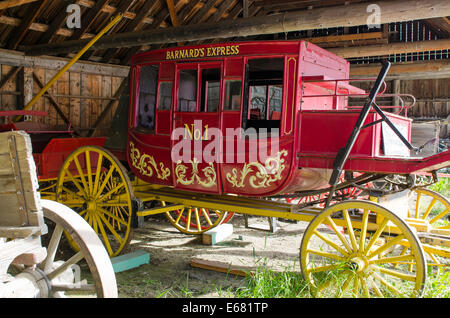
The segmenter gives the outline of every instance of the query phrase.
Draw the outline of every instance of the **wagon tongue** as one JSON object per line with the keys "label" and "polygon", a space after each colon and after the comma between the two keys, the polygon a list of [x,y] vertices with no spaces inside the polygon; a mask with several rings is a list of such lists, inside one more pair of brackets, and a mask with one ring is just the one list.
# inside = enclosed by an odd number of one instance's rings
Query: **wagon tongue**
{"label": "wagon tongue", "polygon": [[[344,148],[341,148],[338,152],[333,165],[333,171],[329,183],[331,187],[330,193],[327,199],[326,206],[328,206],[331,201],[344,166],[361,130],[383,121],[387,123],[394,132],[409,149],[417,152],[419,149],[411,145],[398,130],[395,126],[378,106],[374,101],[377,96],[388,72],[390,68],[390,62],[382,59],[382,67],[366,101],[366,102],[362,109],[351,134]],[[372,107],[382,118],[369,124],[363,125]]]}

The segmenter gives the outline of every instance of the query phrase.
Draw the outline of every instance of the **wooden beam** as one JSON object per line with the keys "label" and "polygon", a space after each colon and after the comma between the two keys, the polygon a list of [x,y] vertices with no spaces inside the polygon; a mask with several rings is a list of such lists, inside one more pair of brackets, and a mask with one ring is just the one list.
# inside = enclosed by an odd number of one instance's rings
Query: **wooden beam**
{"label": "wooden beam", "polygon": [[168,6],[170,16],[172,23],[173,26],[176,27],[180,25],[173,0],[166,0],[167,8]]}
{"label": "wooden beam", "polygon": [[10,79],[14,78],[23,67],[24,66],[19,66],[14,68],[13,68],[1,79],[0,84],[0,91],[4,86]]}
{"label": "wooden beam", "polygon": [[[133,6],[136,1],[137,0],[133,0],[129,1],[122,1],[119,5],[117,9],[117,12],[122,14],[123,15]],[[114,33],[114,29],[118,30],[120,27],[118,26],[122,23],[123,19],[120,21],[109,30],[106,34],[110,34]],[[92,55],[94,54],[95,50],[91,50],[91,51],[85,53],[82,59],[89,60]],[[101,27],[105,27],[109,22],[109,20],[105,19]]]}
{"label": "wooden beam", "polygon": [[190,21],[189,23],[192,24],[197,24],[203,21],[208,12],[213,8],[216,2],[216,0],[208,0],[203,6],[195,15]]}
{"label": "wooden beam", "polygon": [[208,18],[208,22],[216,22],[220,20],[228,9],[234,4],[235,0],[226,0],[222,2],[218,8],[218,9],[212,16]]}
{"label": "wooden beam", "polygon": [[352,41],[358,40],[377,39],[381,39],[383,36],[382,32],[369,32],[367,33],[348,34],[340,35],[324,36],[307,38],[301,39],[312,43],[316,43],[314,44],[321,43],[331,42]]}
{"label": "wooden beam", "polygon": [[328,7],[343,4],[348,5],[352,5],[355,3],[362,2],[365,0],[349,0],[345,1],[339,0],[279,0],[272,1],[274,0],[257,0],[254,4],[266,10],[271,11],[280,10],[285,11],[290,10],[312,8],[324,7]]}
{"label": "wooden beam", "polygon": [[[25,56],[22,52],[0,49],[0,64],[15,66],[37,68],[42,68],[54,70],[60,70],[71,60],[66,58],[45,56],[35,57]],[[74,72],[88,74],[104,75],[108,76],[127,77],[129,72],[129,67],[127,66],[116,65],[86,61],[78,61],[70,68],[70,72]]]}
{"label": "wooden beam", "polygon": [[36,0],[6,0],[4,1],[0,1],[0,10],[23,5],[29,3],[38,1]]}
{"label": "wooden beam", "polygon": [[[139,12],[133,20],[126,25],[124,32],[132,32],[136,30],[142,22],[150,13],[154,8],[157,1],[155,0],[151,1],[147,0],[139,11]],[[109,63],[114,56],[117,51],[113,48],[109,48],[104,54],[102,59],[104,62]]]}
{"label": "wooden beam", "polygon": [[68,5],[73,4],[77,1],[75,0],[68,0],[70,1],[66,1],[62,2],[59,8],[57,16],[53,19],[48,29],[43,35],[40,39],[39,42],[40,44],[49,43],[55,38],[59,30],[61,29],[65,22],[67,18],[67,14],[66,9]]}
{"label": "wooden beam", "polygon": [[[166,0],[167,8],[168,6],[169,13],[173,27],[177,27],[180,26],[179,20],[177,15],[175,7],[174,2],[173,0]],[[178,42],[178,45],[181,46],[184,44],[182,42]]]}
{"label": "wooden beam", "polygon": [[112,107],[114,105],[119,101],[119,98],[123,91],[127,85],[127,78],[125,78],[120,85],[113,96],[114,100],[110,100],[102,112],[98,117],[94,125],[87,135],[89,137],[93,135],[99,124],[103,121],[106,116],[105,116],[107,113]]}
{"label": "wooden beam", "polygon": [[249,5],[248,0],[242,0],[243,4],[242,3],[243,9],[243,18],[248,18],[249,16],[248,9],[249,11]]}
{"label": "wooden beam", "polygon": [[[167,6],[162,6],[161,10],[159,12],[154,19],[153,23],[152,24],[149,29],[156,29],[161,26],[164,21],[170,16],[169,9],[168,11]],[[129,60],[130,61],[132,56],[140,51],[143,47],[142,45],[138,44],[133,46],[132,46],[124,56],[122,59],[122,64],[129,64]],[[175,5],[175,11],[179,5],[183,3],[183,1],[178,1]],[[164,0],[159,0],[162,1]]]}
{"label": "wooden beam", "polygon": [[450,49],[450,39],[443,39],[441,40],[435,40],[411,42],[403,42],[378,45],[363,46],[359,47],[335,48],[330,48],[329,51],[341,57],[346,58],[377,56],[384,56],[396,54],[411,53],[421,52]]}
{"label": "wooden beam", "polygon": [[[47,91],[47,93],[45,97],[47,97],[57,112],[67,125],[70,125],[70,121],[66,115],[64,113],[55,98]],[[33,78],[36,82],[39,88],[41,89],[45,86],[41,81],[39,78],[39,77],[34,71],[33,73]]]}
{"label": "wooden beam", "polygon": [[[414,62],[392,63],[386,79],[392,80],[397,79],[427,79],[450,78],[450,64],[446,61],[427,61],[425,62]],[[380,65],[372,64],[368,64],[364,65],[352,65],[350,68],[350,78],[359,78],[376,77],[380,70]]]}
{"label": "wooden beam", "polygon": [[82,36],[89,28],[93,22],[99,15],[101,13],[102,9],[105,5],[107,5],[110,0],[100,0],[95,3],[94,7],[93,7],[83,14],[81,21],[81,28],[75,30],[70,39],[73,40],[79,40]]}
{"label": "wooden beam", "polygon": [[46,5],[49,0],[40,0],[40,1],[32,5],[26,12],[25,16],[20,25],[18,30],[11,33],[9,40],[9,49],[16,49],[25,36],[29,29],[31,25]]}
{"label": "wooden beam", "polygon": [[439,18],[429,19],[425,21],[436,33],[444,37],[449,37],[450,35],[450,22],[448,18],[446,17],[441,17],[443,18]]}
{"label": "wooden beam", "polygon": [[[283,33],[293,31],[333,27],[365,25],[369,16],[367,12],[367,3],[362,3],[349,6],[338,6],[326,8],[288,12],[270,15],[270,19],[266,16],[259,16],[236,20],[227,20],[220,23],[203,23],[159,30],[149,30],[138,32],[116,34],[104,37],[93,45],[91,49],[100,49],[126,47],[162,43],[175,43],[181,41],[191,41],[218,38],[229,38],[239,36],[246,36],[266,34]],[[388,1],[384,0],[377,3],[383,13],[380,18],[380,24],[430,18],[450,15],[450,1],[432,0],[415,1],[409,0]],[[26,53],[32,55],[48,54],[48,52],[55,54],[77,51],[86,44],[86,40],[70,41],[54,44],[30,46],[26,49]]]}

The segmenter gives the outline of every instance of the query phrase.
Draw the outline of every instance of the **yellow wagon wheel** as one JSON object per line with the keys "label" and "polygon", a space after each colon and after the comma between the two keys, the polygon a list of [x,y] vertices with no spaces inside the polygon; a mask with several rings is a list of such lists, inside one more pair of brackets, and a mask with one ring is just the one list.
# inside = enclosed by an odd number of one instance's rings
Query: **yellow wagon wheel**
{"label": "yellow wagon wheel", "polygon": [[[409,217],[423,220],[434,229],[439,230],[450,230],[450,203],[447,198],[436,192],[423,188],[418,188],[410,190],[409,197],[410,204],[408,208],[408,215]],[[440,232],[444,233],[447,231],[442,231]]]}
{"label": "yellow wagon wheel", "polygon": [[426,188],[415,188],[410,191],[408,205],[408,221],[413,222],[419,225],[419,231],[421,230],[420,225],[423,225],[423,231],[433,234],[435,239],[431,237],[427,240],[433,242],[433,241],[442,243],[446,242],[448,246],[438,246],[435,244],[423,244],[424,250],[431,260],[431,265],[447,265],[450,257],[450,247],[448,243],[450,240],[450,201],[442,195]]}
{"label": "yellow wagon wheel", "polygon": [[[204,208],[196,207],[186,207],[179,210],[170,211],[165,213],[167,218],[172,225],[176,228],[183,233],[188,234],[200,234],[221,224],[227,217],[228,212],[225,212],[217,210],[212,210]],[[164,206],[167,204],[163,201],[160,203]]]}
{"label": "yellow wagon wheel", "polygon": [[[134,197],[129,178],[123,165],[109,151],[97,146],[83,146],[72,152],[66,159],[59,174],[56,187],[56,199],[74,210],[88,222],[99,236],[111,258],[116,256],[129,245],[132,234],[132,204]],[[74,249],[78,249],[75,243],[68,237],[70,243]]]}
{"label": "yellow wagon wheel", "polygon": [[[426,279],[426,270],[424,252],[416,236],[407,224],[396,215],[380,205],[370,202],[358,200],[350,200],[329,207],[315,217],[309,225],[302,239],[300,253],[302,272],[306,280],[310,282],[314,293],[321,296],[342,297],[413,297],[422,295]],[[346,235],[340,232],[338,225],[347,227]],[[349,211],[357,212],[358,216],[350,217]],[[379,222],[376,226],[375,217]]]}

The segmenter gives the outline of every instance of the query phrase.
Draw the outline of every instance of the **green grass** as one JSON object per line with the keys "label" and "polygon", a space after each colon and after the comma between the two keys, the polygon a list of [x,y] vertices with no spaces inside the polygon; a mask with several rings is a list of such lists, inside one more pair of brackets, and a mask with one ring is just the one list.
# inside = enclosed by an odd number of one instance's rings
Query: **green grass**
{"label": "green grass", "polygon": [[437,192],[448,198],[450,197],[450,178],[440,178],[440,180],[436,183],[430,186],[429,185],[429,189]]}
{"label": "green grass", "polygon": [[[263,263],[254,274],[248,276],[243,282],[241,286],[232,290],[218,291],[219,295],[222,294],[232,297],[241,298],[310,298],[315,297],[309,284],[303,277],[299,270],[287,270],[283,272],[276,272],[271,270],[266,266],[266,262]],[[450,298],[450,270],[441,269],[437,271],[430,267],[429,270],[423,297],[428,298]],[[439,182],[429,187],[432,190],[438,192],[446,197],[450,197],[450,178],[441,178]],[[325,280],[331,279],[335,279],[338,285],[344,279],[337,273],[329,273],[321,279]],[[335,293],[328,295],[323,295],[327,297],[334,297]]]}
{"label": "green grass", "polygon": [[[309,285],[303,278],[301,272],[275,272],[262,265],[253,275],[246,278],[241,286],[232,291],[228,290],[227,293],[233,297],[238,298],[311,298],[315,297]],[[428,298],[450,298],[450,271],[442,271],[438,273],[429,273],[427,279],[425,291],[423,297]],[[323,281],[334,278],[339,282],[339,274],[335,277],[329,277],[336,274],[328,273],[323,279]],[[323,297],[336,297],[335,291],[331,294],[327,295],[323,295]],[[349,294],[346,294],[345,297],[362,297]]]}

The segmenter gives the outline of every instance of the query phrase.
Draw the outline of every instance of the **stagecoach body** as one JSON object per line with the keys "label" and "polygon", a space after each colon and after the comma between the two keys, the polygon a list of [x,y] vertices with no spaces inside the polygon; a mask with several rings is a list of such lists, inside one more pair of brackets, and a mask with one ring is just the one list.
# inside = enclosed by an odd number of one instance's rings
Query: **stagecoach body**
{"label": "stagecoach body", "polygon": [[[391,64],[384,62],[370,93],[350,83],[348,62],[312,44],[302,41],[265,41],[215,44],[168,48],[138,54],[132,58],[129,85],[129,97],[123,94],[112,126],[113,132],[109,137],[72,138],[70,130],[56,131],[42,127],[27,127],[27,121],[0,126],[0,130],[26,130],[31,136],[42,197],[64,203],[85,219],[101,239],[110,257],[117,256],[129,245],[138,218],[164,213],[172,225],[185,234],[200,234],[228,221],[237,213],[310,222],[300,243],[300,265],[305,279],[320,290],[330,286],[320,281],[320,273],[339,270],[348,278],[335,290],[339,296],[348,289],[358,296],[421,296],[424,290],[427,266],[448,266],[450,244],[449,200],[424,187],[437,181],[437,170],[450,166],[450,150],[424,158],[410,156],[410,152],[421,149],[411,145],[411,119],[407,118],[407,108],[401,96],[385,94],[384,80]],[[380,96],[400,98],[401,105],[386,106],[393,112],[384,112],[377,104]],[[425,182],[415,174],[432,173],[433,178]],[[67,241],[76,251],[79,244],[68,235]],[[0,113],[7,116],[30,114],[21,111]],[[323,230],[332,231],[329,237]]]}
{"label": "stagecoach body", "polygon": [[[162,49],[138,54],[132,59],[130,100],[127,145],[127,157],[131,170],[141,179],[152,184],[168,186],[181,190],[218,194],[231,194],[260,197],[298,191],[315,190],[327,187],[333,167],[332,160],[348,138],[359,115],[359,109],[349,108],[349,95],[367,96],[365,91],[349,84],[349,62],[315,45],[302,41],[277,41],[273,42],[244,42]],[[383,142],[383,125],[375,125],[361,132],[349,158],[366,158],[385,157],[393,152],[395,156],[409,156],[409,150],[402,145]],[[410,141],[411,119],[394,114],[387,115]],[[376,112],[370,112],[367,122],[381,119]]]}

